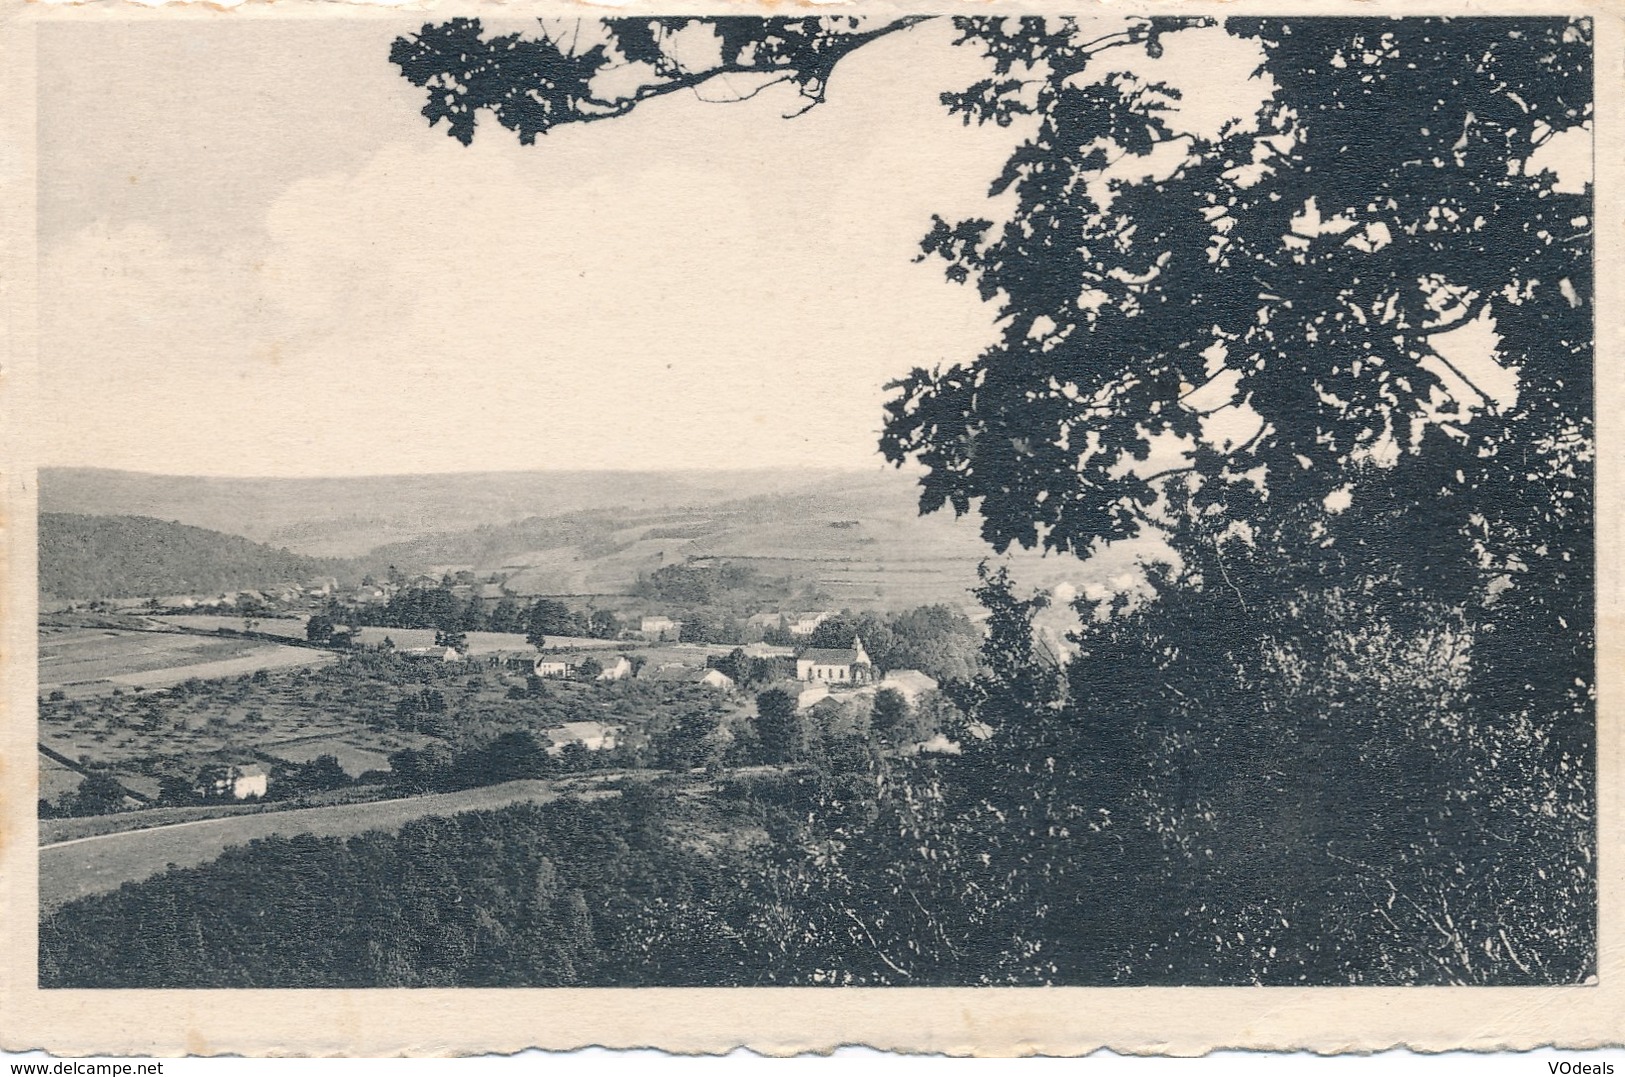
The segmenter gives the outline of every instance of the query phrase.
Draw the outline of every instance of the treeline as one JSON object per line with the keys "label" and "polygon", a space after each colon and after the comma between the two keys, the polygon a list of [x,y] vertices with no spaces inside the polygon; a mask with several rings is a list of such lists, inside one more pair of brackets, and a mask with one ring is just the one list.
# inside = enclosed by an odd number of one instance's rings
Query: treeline
{"label": "treeline", "polygon": [[942,682],[969,682],[982,670],[981,651],[985,632],[963,613],[940,604],[923,606],[895,614],[846,610],[820,623],[807,642],[813,647],[844,648],[860,638],[874,665],[880,670],[917,669]]}
{"label": "treeline", "polygon": [[[963,613],[942,605],[929,605],[894,614],[846,610],[822,622],[810,638],[794,638],[778,625],[756,631],[742,618],[708,607],[689,608],[675,615],[682,623],[680,641],[716,645],[741,645],[760,640],[785,646],[848,647],[859,637],[878,670],[917,669],[940,681],[969,681],[979,670],[983,631]],[[533,642],[555,636],[613,639],[639,626],[621,620],[612,610],[574,609],[553,598],[537,598],[525,602],[508,595],[492,604],[475,596],[459,597],[451,585],[403,588],[381,604],[347,604],[331,599],[321,614],[324,624],[436,630],[447,633],[478,631],[526,634]],[[741,669],[722,667],[739,681],[752,677]],[[753,570],[744,568],[739,578],[754,578]]]}
{"label": "treeline", "polygon": [[228,534],[141,516],[101,516],[42,512],[39,517],[39,585],[41,593],[62,599],[83,600],[177,594],[206,594],[245,589],[262,589],[290,583],[299,584],[317,576],[347,576],[353,569],[348,562],[307,557]]}
{"label": "treeline", "polygon": [[528,634],[535,637],[564,636],[616,639],[626,626],[611,610],[574,610],[556,599],[538,598],[525,601],[506,595],[492,604],[475,596],[459,597],[449,585],[434,587],[413,587],[401,589],[382,604],[347,604],[331,599],[322,612],[328,623],[391,628],[430,629],[448,633],[479,631]]}
{"label": "treeline", "polygon": [[752,566],[724,562],[682,563],[667,565],[650,574],[641,574],[631,589],[636,596],[683,608],[722,606],[756,609],[780,603],[790,595],[789,581],[785,579],[763,579]]}

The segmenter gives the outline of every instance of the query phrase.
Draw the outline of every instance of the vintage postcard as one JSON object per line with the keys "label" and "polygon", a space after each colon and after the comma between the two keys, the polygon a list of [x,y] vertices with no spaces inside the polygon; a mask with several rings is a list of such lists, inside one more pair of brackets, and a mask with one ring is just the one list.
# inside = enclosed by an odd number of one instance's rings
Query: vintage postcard
{"label": "vintage postcard", "polygon": [[9,5],[5,13],[3,376],[4,722],[0,1043],[67,1054],[434,1055],[592,1046],[790,1053],[850,1045],[947,1054],[1586,1047],[1625,1041],[1621,892],[1621,185],[1625,12],[1614,3],[1175,3],[479,4]]}

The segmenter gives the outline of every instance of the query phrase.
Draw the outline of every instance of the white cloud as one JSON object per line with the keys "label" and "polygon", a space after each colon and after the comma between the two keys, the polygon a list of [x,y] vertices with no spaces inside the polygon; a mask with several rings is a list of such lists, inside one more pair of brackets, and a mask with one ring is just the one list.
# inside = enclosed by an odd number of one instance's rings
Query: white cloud
{"label": "white cloud", "polygon": [[[726,467],[807,464],[861,465],[874,459],[884,382],[916,366],[972,357],[993,330],[975,291],[947,286],[937,267],[910,264],[931,212],[976,210],[1012,134],[963,129],[893,55],[842,70],[854,90],[791,122],[784,97],[721,106],[669,99],[616,122],[560,130],[529,149],[490,124],[467,150],[435,130],[387,144],[356,169],[306,176],[268,198],[264,233],[203,253],[149,226],[78,232],[49,255],[64,311],[98,310],[91,325],[55,324],[48,354],[53,413],[69,417],[46,450],[51,461],[223,473],[391,472],[521,467]],[[92,439],[77,435],[89,415],[103,416]],[[113,372],[119,402],[105,399],[103,371]]]}

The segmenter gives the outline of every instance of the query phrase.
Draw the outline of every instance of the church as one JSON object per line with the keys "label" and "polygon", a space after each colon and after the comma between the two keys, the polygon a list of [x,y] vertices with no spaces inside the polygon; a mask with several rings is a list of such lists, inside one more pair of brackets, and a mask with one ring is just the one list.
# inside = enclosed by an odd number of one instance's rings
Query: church
{"label": "church", "polygon": [[798,655],[796,661],[796,674],[799,681],[841,685],[853,685],[865,683],[873,677],[872,664],[860,638],[855,638],[850,648],[807,648]]}

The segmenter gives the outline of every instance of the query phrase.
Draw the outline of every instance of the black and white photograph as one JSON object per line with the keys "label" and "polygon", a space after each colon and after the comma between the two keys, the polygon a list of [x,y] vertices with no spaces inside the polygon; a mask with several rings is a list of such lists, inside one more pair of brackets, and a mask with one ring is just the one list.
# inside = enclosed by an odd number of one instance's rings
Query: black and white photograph
{"label": "black and white photograph", "polygon": [[1619,14],[1524,6],[1425,14],[989,5],[931,10],[833,5],[701,14],[497,6],[342,16],[40,18],[33,34],[35,315],[29,491],[37,522],[31,714],[37,750],[34,998],[117,989],[689,988],[823,988],[833,1007],[854,988],[1569,988],[1600,991],[1608,798],[1599,778],[1599,615],[1618,600],[1599,580],[1599,377],[1598,253],[1620,228],[1597,204],[1598,105],[1620,98],[1621,73],[1596,59]]}

